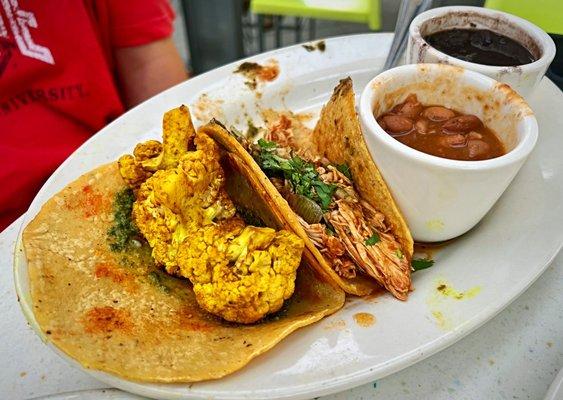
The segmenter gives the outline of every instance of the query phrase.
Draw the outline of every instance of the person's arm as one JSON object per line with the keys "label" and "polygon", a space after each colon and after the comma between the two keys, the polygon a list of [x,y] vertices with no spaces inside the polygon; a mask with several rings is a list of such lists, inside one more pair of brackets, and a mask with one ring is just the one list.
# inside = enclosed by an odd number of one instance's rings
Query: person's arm
{"label": "person's arm", "polygon": [[167,38],[143,45],[128,47],[115,48],[115,57],[119,82],[123,100],[127,108],[133,107],[148,98],[186,79],[187,75],[185,66],[171,38]]}

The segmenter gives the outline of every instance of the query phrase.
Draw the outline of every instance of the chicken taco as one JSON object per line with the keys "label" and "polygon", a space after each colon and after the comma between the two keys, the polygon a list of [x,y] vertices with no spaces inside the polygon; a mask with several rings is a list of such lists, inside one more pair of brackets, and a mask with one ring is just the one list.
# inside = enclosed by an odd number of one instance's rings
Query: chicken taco
{"label": "chicken taco", "polygon": [[340,309],[344,302],[344,291],[316,278],[306,265],[300,267],[304,241],[293,232],[252,171],[237,155],[225,151],[210,137],[219,125],[211,124],[194,131],[188,108],[183,106],[164,114],[163,143],[151,141],[137,145],[133,153],[84,175],[50,199],[23,232],[23,243],[28,264],[34,315],[46,339],[87,368],[105,371],[133,380],[159,382],[189,382],[220,378],[241,368],[253,358],[269,349],[292,332]]}
{"label": "chicken taco", "polygon": [[411,286],[411,260],[413,253],[413,241],[407,226],[367,148],[355,109],[355,99],[351,78],[346,78],[336,87],[330,100],[323,108],[314,130],[304,137],[300,128],[300,137],[295,136],[297,130],[291,130],[291,122],[287,117],[273,129],[267,129],[263,137],[255,143],[236,133],[230,135],[225,129],[213,137],[224,146],[237,152],[247,165],[255,171],[264,188],[274,201],[295,233],[305,240],[304,258],[326,279],[336,283],[350,294],[365,295],[382,286],[400,300],[406,300]]}

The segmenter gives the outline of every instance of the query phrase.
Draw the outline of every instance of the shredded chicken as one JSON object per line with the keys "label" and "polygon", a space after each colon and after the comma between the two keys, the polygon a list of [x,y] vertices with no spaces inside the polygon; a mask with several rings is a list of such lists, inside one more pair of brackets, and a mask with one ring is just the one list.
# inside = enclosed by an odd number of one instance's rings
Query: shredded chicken
{"label": "shredded chicken", "polygon": [[304,122],[312,117],[308,114],[297,114],[285,111],[279,112],[272,110],[264,110],[263,115],[267,129],[264,138],[269,141],[275,141],[279,146],[278,151],[278,155],[288,158],[295,154],[308,159],[313,158],[316,152],[313,144],[310,139],[311,129],[305,126]]}
{"label": "shredded chicken", "polygon": [[[385,224],[385,218],[383,214],[377,211],[368,203],[359,197],[348,178],[333,166],[317,167],[317,171],[324,182],[336,184],[340,187],[336,194],[337,200],[332,204],[331,210],[324,216],[334,228],[344,244],[348,254],[362,271],[384,285],[392,294],[401,299],[406,299],[410,284],[404,278],[405,272],[410,270],[409,262],[402,252],[400,246],[392,235],[387,233],[389,229]],[[333,266],[336,272],[345,277],[339,264],[340,259],[334,259]],[[365,240],[375,234],[379,237],[379,241],[372,245],[367,245]]]}
{"label": "shredded chicken", "polygon": [[291,120],[286,116],[282,114],[279,119],[269,126],[268,131],[266,135],[267,140],[275,141],[282,147],[292,147],[293,141],[293,132],[291,128],[292,126]]}
{"label": "shredded chicken", "polygon": [[352,182],[345,175],[332,165],[325,166],[327,167],[321,166],[316,167],[321,179],[326,183],[330,183],[339,184],[347,186],[352,186]]}
{"label": "shredded chicken", "polygon": [[[410,270],[409,262],[402,252],[398,243],[392,235],[376,230],[372,222],[377,222],[368,218],[361,204],[337,199],[335,209],[329,212],[327,219],[337,232],[338,236],[344,243],[347,253],[364,273],[372,277],[379,282],[397,298],[405,300],[411,284],[404,279],[405,272]],[[371,245],[365,241],[376,233],[380,240]]]}
{"label": "shredded chicken", "polygon": [[[350,178],[325,159],[315,155],[310,146],[301,144],[311,140],[294,134],[292,121],[283,115],[268,125],[268,131],[265,136],[267,140],[277,142],[276,154],[286,159],[296,155],[313,164],[321,181],[337,187],[333,194],[332,200],[320,223],[310,224],[297,215],[300,223],[313,243],[319,250],[336,273],[345,279],[350,279],[361,273],[372,277],[399,299],[406,300],[410,287],[409,273],[410,269],[410,260],[404,255],[396,238],[390,233],[390,229],[385,222],[385,216],[376,210],[357,193]],[[283,196],[292,191],[290,182],[280,177],[272,177],[271,181]],[[246,148],[251,148],[250,142],[242,141]]]}
{"label": "shredded chicken", "polygon": [[328,260],[332,260],[332,267],[338,274],[348,279],[354,278],[356,275],[356,270],[353,261],[348,257],[344,243],[338,237],[327,234],[326,227],[322,224],[309,224],[297,215],[297,217],[300,223],[313,243]]}
{"label": "shredded chicken", "polygon": [[353,261],[346,257],[342,257],[334,260],[332,265],[335,271],[341,276],[347,279],[351,279],[356,277],[356,267]]}

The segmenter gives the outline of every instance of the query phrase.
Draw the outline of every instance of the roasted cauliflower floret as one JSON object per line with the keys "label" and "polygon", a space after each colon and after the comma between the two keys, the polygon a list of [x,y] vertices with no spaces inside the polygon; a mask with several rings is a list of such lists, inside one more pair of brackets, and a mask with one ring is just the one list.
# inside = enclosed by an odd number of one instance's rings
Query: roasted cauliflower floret
{"label": "roasted cauliflower floret", "polygon": [[[219,227],[209,226],[202,236],[189,236],[179,250],[178,257],[181,275],[188,277],[193,284],[194,293],[199,304],[209,312],[220,316],[227,320],[242,323],[252,323],[270,313],[280,310],[284,301],[292,295],[295,287],[296,271],[300,262],[303,245],[302,239],[286,231],[277,232],[273,229],[246,226],[235,238],[229,239],[233,232],[228,232],[226,238],[216,231]],[[212,238],[208,244],[207,238]]]}
{"label": "roasted cauliflower floret", "polygon": [[165,113],[163,120],[163,143],[153,140],[138,144],[135,148],[133,155],[124,155],[118,161],[120,173],[129,186],[136,189],[154,173],[159,170],[164,170],[176,167],[181,159],[188,151],[188,146],[195,136],[195,129],[193,125],[188,107],[183,105]]}
{"label": "roasted cauliflower floret", "polygon": [[154,259],[170,273],[185,277],[192,282],[197,301],[202,308],[229,321],[244,323],[252,323],[281,308],[284,301],[294,293],[296,275],[304,245],[303,241],[293,233],[266,228],[246,226],[243,220],[235,214],[235,207],[225,191],[225,175],[220,163],[220,153],[218,145],[207,135],[198,132],[193,141],[196,149],[183,154],[176,166],[157,171],[140,185],[133,208],[134,221],[151,246]]}
{"label": "roasted cauliflower floret", "polygon": [[150,172],[154,172],[159,169],[161,162],[162,155],[163,151],[163,145],[158,141],[154,140],[150,140],[145,142],[137,144],[133,152],[133,155],[136,161],[145,171]]}
{"label": "roasted cauliflower floret", "polygon": [[133,188],[137,188],[152,175],[152,173],[144,169],[140,163],[136,162],[135,158],[131,155],[127,154],[120,157],[118,161],[119,170],[121,175],[127,184]]}
{"label": "roasted cauliflower floret", "polygon": [[[175,212],[177,208],[171,198],[179,198],[186,193],[183,176],[175,170],[159,171],[141,185],[137,193],[137,198],[133,206],[133,218],[137,226],[148,242],[152,249],[153,258],[172,271],[176,270],[175,250],[185,237],[185,231],[181,224],[181,215]],[[175,196],[171,196],[171,190]]]}
{"label": "roasted cauliflower floret", "polygon": [[133,217],[137,226],[152,247],[153,258],[163,265],[169,273],[174,273],[177,269],[176,255],[177,249],[188,233],[202,226],[213,223],[217,219],[234,217],[235,207],[222,188],[224,177],[219,161],[219,149],[213,140],[205,135],[198,135],[195,139],[196,150],[185,154],[179,165],[175,168],[158,171],[143,184],[139,188],[136,201],[133,206]]}

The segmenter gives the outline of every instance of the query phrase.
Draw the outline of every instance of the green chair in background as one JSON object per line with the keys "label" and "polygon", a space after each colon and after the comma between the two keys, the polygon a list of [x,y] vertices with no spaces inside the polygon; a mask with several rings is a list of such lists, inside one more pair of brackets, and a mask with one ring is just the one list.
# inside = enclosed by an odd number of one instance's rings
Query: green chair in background
{"label": "green chair in background", "polygon": [[[314,19],[323,19],[367,24],[371,30],[380,30],[381,22],[380,0],[251,0],[250,5],[250,11],[259,16],[259,22],[260,24],[264,15],[272,15],[276,18],[274,26],[276,30],[276,45],[278,48],[281,44],[281,17],[287,16],[299,18],[310,18],[309,35],[311,40],[314,35]],[[260,50],[263,51],[263,36],[261,31],[259,34],[260,46]],[[300,29],[296,35],[297,41],[300,41]]]}
{"label": "green chair in background", "polygon": [[519,16],[533,23],[549,33],[554,34],[563,35],[563,0],[486,0],[485,7],[505,12]]}
{"label": "green chair in background", "polygon": [[547,72],[547,76],[563,91],[563,0],[486,0],[485,7],[505,12],[522,17],[538,26],[549,34],[552,38],[556,46],[556,55]]}
{"label": "green chair in background", "polygon": [[253,13],[260,14],[267,14],[285,16],[290,16],[319,19],[325,19],[361,23],[367,23],[370,29],[375,30],[380,29],[380,4],[379,0],[251,0],[250,8]]}

